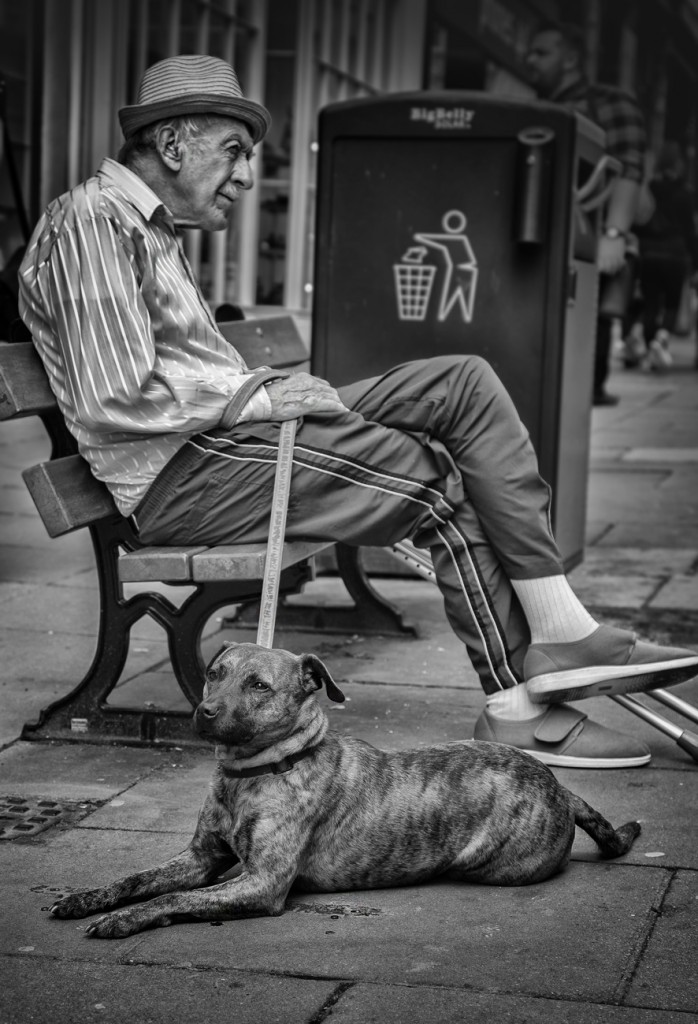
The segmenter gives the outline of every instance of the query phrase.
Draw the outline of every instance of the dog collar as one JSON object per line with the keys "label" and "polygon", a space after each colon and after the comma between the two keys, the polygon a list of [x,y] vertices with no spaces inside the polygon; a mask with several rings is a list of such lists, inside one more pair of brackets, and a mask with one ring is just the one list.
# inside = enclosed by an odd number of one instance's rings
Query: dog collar
{"label": "dog collar", "polygon": [[233,769],[221,763],[219,767],[226,778],[246,778],[270,774],[276,775],[288,773],[297,762],[310,754],[314,748],[305,748],[278,761],[253,767]]}

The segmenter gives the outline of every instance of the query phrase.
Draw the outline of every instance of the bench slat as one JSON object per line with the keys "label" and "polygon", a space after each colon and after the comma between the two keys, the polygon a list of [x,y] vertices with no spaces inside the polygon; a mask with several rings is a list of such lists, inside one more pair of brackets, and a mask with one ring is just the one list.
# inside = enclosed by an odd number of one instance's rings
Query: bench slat
{"label": "bench slat", "polygon": [[191,559],[193,555],[206,550],[204,546],[167,546],[159,547],[155,546],[119,555],[118,570],[119,579],[124,582],[181,581],[191,580]]}
{"label": "bench slat", "polygon": [[225,322],[217,324],[223,336],[235,347],[251,369],[262,365],[283,368],[299,367],[309,360],[309,353],[299,334],[298,329],[292,317],[286,315],[263,319]]}
{"label": "bench slat", "polygon": [[56,406],[56,400],[50,388],[42,362],[32,343],[16,343],[14,344],[0,344],[0,420],[46,412]]}
{"label": "bench slat", "polygon": [[[192,579],[196,582],[203,582],[221,580],[254,580],[263,578],[266,555],[266,544],[241,544],[237,545],[224,545],[209,549],[192,557]],[[289,542],[284,545],[281,567],[286,568],[308,558],[329,546],[327,542]]]}
{"label": "bench slat", "polygon": [[57,537],[105,518],[119,514],[107,488],[93,477],[86,461],[79,454],[45,462],[25,470],[22,476],[50,537]]}

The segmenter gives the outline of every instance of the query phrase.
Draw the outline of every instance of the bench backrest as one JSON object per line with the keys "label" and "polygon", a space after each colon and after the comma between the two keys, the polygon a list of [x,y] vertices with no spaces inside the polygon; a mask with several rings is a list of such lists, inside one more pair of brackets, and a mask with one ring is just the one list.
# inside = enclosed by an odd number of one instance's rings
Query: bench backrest
{"label": "bench backrest", "polygon": [[[49,460],[26,470],[22,474],[47,531],[51,537],[59,536],[119,514],[107,488],[92,475],[88,465],[80,455],[73,454]],[[41,416],[52,441],[59,425],[56,402],[41,360],[31,342],[0,344],[0,420],[35,415]],[[219,329],[252,368],[263,365],[304,370],[308,364],[308,351],[291,316],[285,315],[256,320],[242,320],[219,324]],[[65,448],[64,438],[60,437],[61,446]]]}

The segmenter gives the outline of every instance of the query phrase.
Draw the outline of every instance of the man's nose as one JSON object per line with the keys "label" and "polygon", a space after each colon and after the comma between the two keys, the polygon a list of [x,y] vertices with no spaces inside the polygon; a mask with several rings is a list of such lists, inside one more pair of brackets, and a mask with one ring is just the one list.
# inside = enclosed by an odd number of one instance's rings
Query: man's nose
{"label": "man's nose", "polygon": [[233,168],[232,174],[232,178],[237,186],[244,189],[248,189],[252,188],[254,180],[254,175],[249,160],[245,157],[240,157],[236,162]]}

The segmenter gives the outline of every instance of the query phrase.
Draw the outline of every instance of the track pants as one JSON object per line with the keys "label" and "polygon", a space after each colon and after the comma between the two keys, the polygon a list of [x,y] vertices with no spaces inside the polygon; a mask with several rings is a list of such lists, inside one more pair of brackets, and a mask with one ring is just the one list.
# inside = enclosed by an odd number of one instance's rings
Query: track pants
{"label": "track pants", "polygon": [[[449,623],[465,645],[486,693],[518,684],[529,639],[528,627],[510,581],[560,574],[563,570],[550,525],[550,490],[540,477],[531,442],[505,389],[489,365],[478,356],[445,356],[403,364],[383,375],[339,389],[348,411],[338,414],[304,417],[297,429],[286,536],[342,542],[352,545],[385,546],[410,536],[419,547],[430,548]],[[148,544],[216,544],[266,541],[278,445],[279,423],[247,423],[228,431],[218,430],[193,436],[153,482],[135,516],[140,537]]]}

